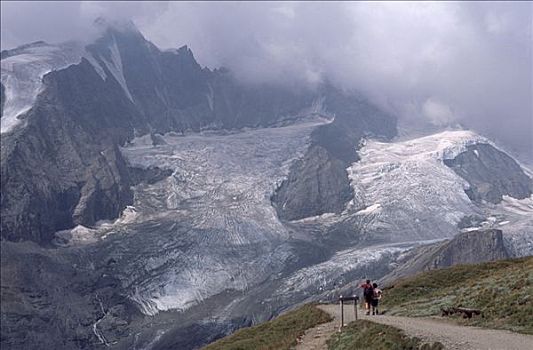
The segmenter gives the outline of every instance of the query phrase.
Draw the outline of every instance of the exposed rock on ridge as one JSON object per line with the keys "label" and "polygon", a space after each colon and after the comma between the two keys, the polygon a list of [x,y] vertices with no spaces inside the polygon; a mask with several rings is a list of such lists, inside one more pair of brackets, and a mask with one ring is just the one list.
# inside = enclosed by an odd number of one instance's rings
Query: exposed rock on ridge
{"label": "exposed rock on ridge", "polygon": [[316,129],[312,136],[312,144],[304,158],[293,165],[288,179],[282,183],[272,199],[280,218],[284,220],[295,220],[318,215],[330,212],[339,213],[344,209],[346,203],[354,197],[346,169],[351,163],[358,160],[356,151],[362,137],[368,135],[389,139],[396,135],[396,120],[369,103],[354,96],[334,95],[325,91],[324,96],[324,104],[328,111],[335,116],[334,122]]}
{"label": "exposed rock on ridge", "polygon": [[528,197],[532,194],[533,186],[533,181],[527,176],[516,162],[506,154],[498,150],[489,144],[480,143],[468,146],[466,150],[453,159],[444,160],[445,164],[451,168],[460,176],[469,182],[470,188],[465,191],[469,198],[473,201],[479,202],[483,200],[493,203],[497,203],[501,202],[503,196],[506,195],[519,199],[523,199]]}
{"label": "exposed rock on ridge", "polygon": [[441,242],[416,248],[398,261],[399,265],[389,274],[382,279],[382,283],[389,283],[399,278],[412,275],[418,272],[447,267],[460,264],[478,263],[510,258],[511,256],[504,245],[503,235],[501,230],[495,229],[488,229],[465,232],[459,234],[449,241]]}

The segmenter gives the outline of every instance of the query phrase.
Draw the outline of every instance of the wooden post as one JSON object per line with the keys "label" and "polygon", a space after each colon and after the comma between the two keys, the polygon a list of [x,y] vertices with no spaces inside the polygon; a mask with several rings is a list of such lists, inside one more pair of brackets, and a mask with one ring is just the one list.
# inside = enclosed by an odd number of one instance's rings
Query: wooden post
{"label": "wooden post", "polygon": [[341,329],[344,325],[344,320],[343,303],[343,298],[341,294],[340,299],[341,315],[341,320],[340,327]]}
{"label": "wooden post", "polygon": [[357,298],[354,294],[353,298],[354,300],[354,312],[355,320],[358,320],[357,307]]}

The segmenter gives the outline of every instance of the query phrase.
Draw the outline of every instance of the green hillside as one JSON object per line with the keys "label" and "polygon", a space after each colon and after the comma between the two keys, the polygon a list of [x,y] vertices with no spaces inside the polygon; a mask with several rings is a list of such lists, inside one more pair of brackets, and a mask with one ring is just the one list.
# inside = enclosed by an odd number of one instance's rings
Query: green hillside
{"label": "green hillside", "polygon": [[463,319],[459,316],[453,317],[463,324],[505,329],[529,334],[533,334],[533,265],[533,257],[523,258],[471,265],[460,265],[449,268],[425,272],[412,277],[397,281],[392,287],[384,289],[383,308],[388,314],[410,316],[429,316],[441,314],[441,308],[458,307],[474,308],[483,311],[483,317],[474,317],[470,319]]}
{"label": "green hillside", "polygon": [[306,329],[311,328],[319,324],[331,321],[330,315],[311,304],[307,304],[300,308],[286,313],[275,319],[253,327],[242,329],[229,336],[219,340],[202,349],[207,350],[280,350],[289,349],[296,344],[297,337],[303,335]]}
{"label": "green hillside", "polygon": [[343,328],[342,332],[333,334],[331,338],[327,341],[328,350],[348,350],[361,349],[384,350],[441,350],[445,347],[440,343],[431,343],[424,342],[417,338],[408,336],[404,332],[397,328],[365,320],[359,320],[350,323],[347,327]]}

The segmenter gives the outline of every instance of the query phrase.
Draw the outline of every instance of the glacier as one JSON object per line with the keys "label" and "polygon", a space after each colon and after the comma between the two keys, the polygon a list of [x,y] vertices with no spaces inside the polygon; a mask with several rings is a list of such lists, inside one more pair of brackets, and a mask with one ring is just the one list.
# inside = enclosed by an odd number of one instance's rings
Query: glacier
{"label": "glacier", "polygon": [[[532,253],[533,198],[519,200],[509,197],[499,204],[474,205],[465,193],[468,183],[442,162],[457,155],[469,145],[490,142],[472,131],[455,130],[408,140],[385,142],[368,139],[359,151],[360,160],[347,169],[355,197],[340,214],[329,213],[284,223],[278,219],[270,197],[288,175],[291,163],[305,153],[312,130],[332,120],[315,116],[287,126],[229,131],[210,131],[160,135],[164,142],[154,145],[150,135],[137,137],[120,149],[132,167],[172,169],[172,176],[152,184],[142,183],[134,187],[134,204],[126,208],[117,220],[100,222],[91,228],[78,227],[57,233],[74,245],[91,244],[97,239],[114,248],[109,254],[123,266],[122,284],[143,314],[151,315],[170,310],[184,311],[227,290],[249,292],[267,280],[277,280],[269,301],[295,297],[312,298],[320,293],[337,289],[352,278],[361,278],[373,273],[377,264],[385,269],[402,254],[417,246],[449,238],[458,233],[458,222],[466,215],[479,215],[488,218],[483,227],[504,227],[506,241],[516,254]],[[300,242],[333,242],[341,239],[343,248],[321,261],[307,261],[292,273],[285,268],[298,260]],[[353,240],[330,233],[339,225],[353,233]],[[237,304],[227,305],[225,311],[229,316]]]}
{"label": "glacier", "polygon": [[[449,130],[422,137],[386,143],[369,139],[359,151],[360,160],[347,169],[354,189],[355,197],[342,215],[347,216],[355,214],[370,218],[362,230],[372,236],[386,235],[393,232],[393,241],[409,239],[418,240],[451,237],[457,233],[457,223],[466,215],[480,215],[487,218],[495,216],[499,218],[492,223],[486,222],[479,228],[497,228],[505,225],[504,232],[506,238],[515,241],[524,240],[529,243],[533,238],[533,206],[530,198],[520,200],[508,196],[499,204],[486,203],[473,204],[464,191],[469,187],[467,182],[444,164],[444,160],[454,158],[466,150],[468,146],[476,144],[489,144],[498,148],[488,139],[472,131],[464,130]],[[530,245],[529,248],[517,248],[521,255],[533,253]],[[531,171],[522,165],[525,172]]]}
{"label": "glacier", "polygon": [[[115,222],[101,222],[89,229],[76,228],[57,233],[70,240],[69,245],[83,244],[93,238],[122,245],[123,252],[112,251],[113,258],[128,265],[123,282],[131,292],[130,299],[136,302],[142,312],[149,315],[168,310],[185,310],[227,289],[245,291],[283,269],[287,260],[295,256],[287,242],[292,233],[279,221],[269,198],[288,173],[291,162],[302,155],[308,145],[311,132],[318,126],[330,123],[329,119],[316,117],[288,126],[227,132],[209,132],[180,135],[169,133],[162,136],[166,144],[153,146],[148,135],[135,138],[121,150],[131,166],[147,168],[155,166],[173,171],[171,176],[153,184],[140,184],[135,187],[133,204]],[[134,262],[128,261],[131,253],[139,256]],[[148,240],[143,243],[138,242],[144,237]]]}
{"label": "glacier", "polygon": [[393,231],[397,240],[438,238],[449,237],[456,232],[457,223],[465,215],[477,213],[477,209],[464,192],[469,184],[443,163],[443,160],[453,158],[465,150],[468,145],[488,142],[485,138],[470,131],[458,130],[448,131],[414,139],[390,143],[368,140],[359,151],[360,160],[347,169],[356,198],[348,207],[347,214],[355,209],[364,208],[355,213],[359,215],[372,216],[372,220],[363,229],[373,235],[379,234],[386,235]]}

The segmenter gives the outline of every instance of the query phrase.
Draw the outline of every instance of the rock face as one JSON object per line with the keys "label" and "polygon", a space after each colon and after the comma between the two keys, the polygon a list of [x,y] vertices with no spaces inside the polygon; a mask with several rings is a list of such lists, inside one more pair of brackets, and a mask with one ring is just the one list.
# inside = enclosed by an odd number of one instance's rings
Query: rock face
{"label": "rock face", "polygon": [[44,91],[38,96],[35,106],[25,114],[26,126],[2,135],[1,189],[2,227],[2,237],[12,240],[31,240],[42,243],[50,242],[54,232],[78,224],[92,225],[96,220],[116,217],[125,205],[131,202],[127,166],[119,151],[115,140],[125,140],[132,131],[124,128],[138,113],[124,96],[114,88],[112,82],[104,82],[86,60],[79,64],[47,75],[44,79]]}
{"label": "rock face", "polygon": [[[112,276],[113,262],[105,260],[91,266],[85,253],[80,251],[60,252],[53,249],[43,249],[32,242],[24,242],[16,243],[4,241],[1,246],[2,272],[1,276],[2,292],[2,331],[1,340],[2,348],[9,349],[93,349],[113,342],[127,335],[127,324],[141,315],[132,302],[125,297],[119,280]],[[104,334],[104,343],[98,338]]]}
{"label": "rock face", "polygon": [[480,143],[468,146],[466,150],[453,159],[445,160],[445,164],[451,168],[460,176],[469,182],[470,188],[465,191],[471,200],[479,202],[483,200],[493,203],[497,203],[501,202],[503,196],[506,195],[519,199],[523,199],[528,197],[532,194],[533,184],[531,180],[514,160],[506,154],[498,150],[489,144]]}
{"label": "rock face", "polygon": [[465,232],[458,235],[438,251],[438,254],[432,262],[433,268],[440,268],[459,264],[478,263],[504,259],[510,257],[505,247],[501,230],[495,229]]}
{"label": "rock face", "polygon": [[[352,127],[362,134],[373,122],[375,116],[366,113],[369,104],[329,87],[322,91],[293,91],[273,86],[246,87],[235,81],[227,70],[212,70],[200,67],[187,47],[172,51],[161,51],[145,39],[135,28],[119,29],[111,27],[94,44],[87,46],[80,62],[44,75],[41,92],[30,110],[21,116],[23,123],[2,134],[1,190],[2,237],[11,240],[30,240],[45,244],[52,240],[54,232],[79,224],[92,225],[98,220],[116,218],[125,206],[132,203],[131,175],[117,148],[138,134],[230,129],[267,126],[290,122],[312,113],[313,102],[321,98],[324,109],[316,113],[326,113],[326,109],[346,117],[359,113]],[[320,141],[321,137],[317,134],[317,148],[311,150],[302,163],[316,172],[303,178],[312,190],[306,200],[318,200],[313,208],[296,209],[302,200],[287,204],[287,210],[291,218],[320,212],[317,205],[324,204],[326,210],[338,210],[350,195],[343,164],[338,159],[343,156]],[[382,122],[388,125],[384,136],[393,135],[395,128],[394,118],[381,113]],[[26,52],[25,47],[2,54],[15,67],[17,54]],[[335,125],[324,129],[331,135],[341,130]],[[370,130],[380,135],[378,128]]]}
{"label": "rock face", "polygon": [[335,114],[335,120],[331,124],[318,128],[312,135],[312,144],[304,158],[293,164],[288,179],[282,183],[272,200],[280,218],[284,220],[295,220],[327,213],[340,213],[353,195],[346,169],[351,163],[358,160],[356,151],[362,137],[371,135],[390,139],[396,135],[395,123],[391,121],[391,117],[363,100],[354,97],[335,95],[325,92],[328,103],[328,112]]}
{"label": "rock face", "polygon": [[[131,202],[127,181],[126,164],[111,139],[119,134],[117,127],[122,121],[120,117],[135,113],[122,96],[102,81],[86,61],[77,66],[50,74],[45,77],[45,90],[39,97],[35,107],[26,114],[27,126],[2,137],[2,236],[11,240],[28,239],[43,243],[49,241],[55,231],[70,227],[76,223],[91,224],[96,220],[115,217],[126,203]],[[100,109],[95,109],[96,100]],[[118,113],[115,118],[113,111]]]}
{"label": "rock face", "polygon": [[353,195],[350,187],[345,168],[346,164],[335,157],[321,146],[312,146],[302,160],[296,161],[293,165],[288,179],[284,181],[272,199],[277,209],[280,219],[293,220],[322,214],[328,212],[341,212],[346,202],[351,199]]}
{"label": "rock face", "polygon": [[5,102],[5,89],[4,85],[0,83],[0,118],[2,117],[3,113],[4,106]]}
{"label": "rock face", "polygon": [[407,254],[398,261],[398,266],[389,274],[382,279],[382,283],[388,284],[399,278],[413,275],[419,272],[462,264],[478,263],[510,258],[511,256],[505,246],[502,231],[497,229],[487,229],[460,233],[452,239],[448,241],[422,246],[413,250]]}

